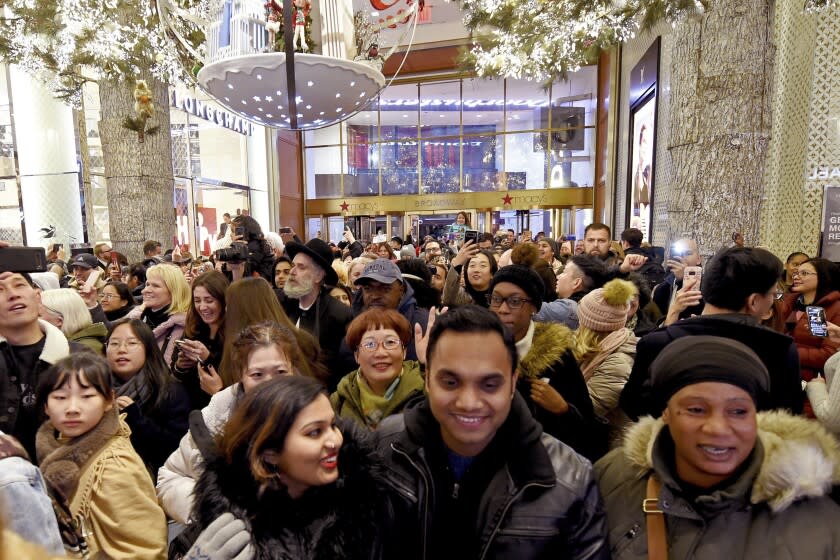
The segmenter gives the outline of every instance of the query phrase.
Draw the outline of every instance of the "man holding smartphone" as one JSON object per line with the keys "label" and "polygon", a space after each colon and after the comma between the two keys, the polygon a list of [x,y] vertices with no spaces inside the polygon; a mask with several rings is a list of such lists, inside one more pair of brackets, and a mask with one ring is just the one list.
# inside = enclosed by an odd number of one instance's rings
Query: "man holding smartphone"
{"label": "man holding smartphone", "polygon": [[69,287],[78,291],[89,282],[93,273],[98,275],[92,285],[99,292],[105,286],[105,282],[102,277],[102,271],[99,267],[99,261],[95,256],[89,253],[80,253],[73,258],[69,265],[70,270],[73,278],[69,283]]}

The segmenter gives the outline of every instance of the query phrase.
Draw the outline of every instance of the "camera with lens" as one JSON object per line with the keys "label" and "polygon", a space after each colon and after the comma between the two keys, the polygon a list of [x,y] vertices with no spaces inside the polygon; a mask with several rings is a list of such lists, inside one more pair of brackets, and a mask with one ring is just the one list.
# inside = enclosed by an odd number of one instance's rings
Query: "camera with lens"
{"label": "camera with lens", "polygon": [[218,249],[215,254],[218,261],[223,262],[237,263],[246,262],[249,256],[248,245],[237,242],[226,248]]}

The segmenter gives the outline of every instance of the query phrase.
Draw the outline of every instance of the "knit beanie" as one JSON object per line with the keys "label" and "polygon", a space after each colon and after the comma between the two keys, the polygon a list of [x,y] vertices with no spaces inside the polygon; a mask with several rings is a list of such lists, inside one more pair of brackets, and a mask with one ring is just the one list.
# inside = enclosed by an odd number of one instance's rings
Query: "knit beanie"
{"label": "knit beanie", "polygon": [[658,406],[664,408],[671,397],[682,388],[694,384],[704,382],[721,382],[731,384],[741,388],[748,393],[759,408],[770,387],[770,377],[765,365],[752,349],[740,342],[732,339],[712,336],[693,335],[679,338],[668,344],[659,354],[650,366],[652,390]]}
{"label": "knit beanie", "polygon": [[583,297],[579,303],[577,312],[580,325],[593,331],[603,333],[612,332],[625,327],[631,300],[635,292],[635,287],[631,282],[619,279],[614,279],[607,283],[603,287],[593,290]]}
{"label": "knit beanie", "polygon": [[489,289],[490,293],[497,284],[507,282],[515,285],[524,291],[532,301],[533,305],[538,312],[541,307],[544,295],[544,283],[537,273],[527,266],[517,265],[510,265],[500,268],[494,275]]}

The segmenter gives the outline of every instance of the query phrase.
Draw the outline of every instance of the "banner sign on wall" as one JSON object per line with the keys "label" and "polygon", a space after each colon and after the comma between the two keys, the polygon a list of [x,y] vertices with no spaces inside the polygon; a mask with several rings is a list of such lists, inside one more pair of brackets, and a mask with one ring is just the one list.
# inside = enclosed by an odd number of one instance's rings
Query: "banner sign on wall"
{"label": "banner sign on wall", "polygon": [[633,68],[630,78],[630,138],[628,154],[627,223],[629,227],[642,230],[644,241],[651,241],[651,211],[654,195],[657,98],[657,87],[660,41],[658,37],[642,58]]}
{"label": "banner sign on wall", "polygon": [[822,232],[822,239],[820,257],[836,262],[840,262],[840,186],[829,186],[824,189],[824,214]]}

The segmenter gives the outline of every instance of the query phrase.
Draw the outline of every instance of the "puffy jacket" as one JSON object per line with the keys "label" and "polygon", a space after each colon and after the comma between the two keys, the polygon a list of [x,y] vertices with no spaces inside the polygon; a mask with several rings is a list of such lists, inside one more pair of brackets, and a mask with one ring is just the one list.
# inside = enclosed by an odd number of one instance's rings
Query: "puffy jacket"
{"label": "puffy jacket", "polygon": [[659,416],[664,408],[664,403],[658,403],[651,393],[649,367],[660,351],[673,340],[684,336],[699,335],[719,336],[739,341],[751,348],[762,360],[769,372],[771,382],[769,400],[761,405],[763,409],[787,409],[795,413],[803,412],[803,403],[801,381],[799,370],[799,357],[793,339],[760,325],[754,317],[740,312],[714,315],[706,315],[682,320],[672,325],[660,328],[639,339],[636,349],[636,358],[629,378],[620,397],[620,406],[629,417],[634,420],[647,415]]}
{"label": "puffy jacket", "polygon": [[662,483],[657,505],[665,514],[669,557],[682,560],[757,559],[767,560],[834,559],[840,557],[840,507],[824,494],[840,477],[840,457],[836,440],[816,422],[782,412],[759,413],[757,446],[739,476],[727,486],[693,499],[687,496],[672,471],[673,442],[662,421],[646,417],[627,432],[624,446],[611,452],[594,466],[607,512],[613,560],[644,560],[648,558],[645,514],[642,509],[648,476],[654,471]]}
{"label": "puffy jacket", "polygon": [[100,322],[96,322],[86,327],[67,337],[69,341],[76,342],[85,346],[101,356],[104,355],[104,342],[108,335],[108,331],[104,323]]}
{"label": "puffy jacket", "polygon": [[[182,524],[188,523],[192,509],[194,486],[203,469],[204,460],[190,432],[182,437],[178,448],[169,457],[158,471],[156,490],[159,502],[169,517]],[[201,411],[204,421],[211,435],[215,436],[220,434],[242,394],[241,385],[237,383],[228,387],[214,395],[207,406]]]}
{"label": "puffy jacket", "polygon": [[814,415],[824,426],[828,430],[834,434],[840,436],[840,382],[837,378],[838,368],[840,364],[840,352],[827,360],[824,367],[825,378],[824,383],[820,380],[815,379],[809,382],[806,388],[808,398],[811,404]]}
{"label": "puffy jacket", "polygon": [[[596,419],[591,398],[579,366],[573,354],[574,338],[571,330],[561,324],[532,322],[529,334],[533,331],[530,348],[525,351],[523,345],[524,339],[516,344],[520,357],[518,369],[519,377],[517,388],[534,417],[547,433],[573,448],[577,452],[592,460],[599,458],[606,452],[606,430]],[[531,398],[531,385],[528,379],[547,379],[549,384],[566,400],[569,408],[565,414],[557,415],[535,404]]]}
{"label": "puffy jacket", "polygon": [[611,448],[618,442],[621,433],[629,420],[618,405],[620,396],[630,374],[635,358],[637,339],[631,332],[629,337],[622,345],[599,364],[586,382],[593,405],[595,414],[598,419],[609,426],[608,442]]}
{"label": "puffy jacket", "polygon": [[[796,302],[800,296],[796,293],[787,293],[782,301],[782,308],[781,315],[786,318],[786,332],[794,339],[799,355],[802,379],[809,381],[823,370],[826,360],[834,354],[840,346],[827,338],[813,336],[810,331],[807,313],[801,308],[797,311]],[[812,305],[824,307],[826,320],[835,324],[840,324],[840,292],[832,291]]]}
{"label": "puffy jacket", "polygon": [[[480,548],[479,560],[500,559],[608,559],[604,514],[590,463],[567,446],[544,432],[530,414],[522,398],[515,394],[510,413],[497,435],[503,431],[513,435],[503,441],[504,466],[494,474],[480,501],[475,530]],[[434,523],[430,516],[436,496],[436,481],[426,457],[430,451],[424,447],[436,439],[426,432],[423,425],[440,430],[425,400],[421,405],[386,419],[377,431],[380,451],[386,455],[386,481],[400,499],[396,505],[395,538],[402,543],[402,558],[422,560],[429,558],[430,530]]]}
{"label": "puffy jacket", "polygon": [[359,425],[375,429],[377,424],[383,419],[391,415],[399,413],[411,400],[422,395],[424,391],[424,380],[419,362],[413,361],[404,361],[401,380],[385,408],[381,410],[376,410],[379,416],[373,419],[365,416],[361,400],[361,392],[359,384],[360,369],[347,375],[339,382],[337,390],[330,397],[331,404],[339,416],[356,421]]}

